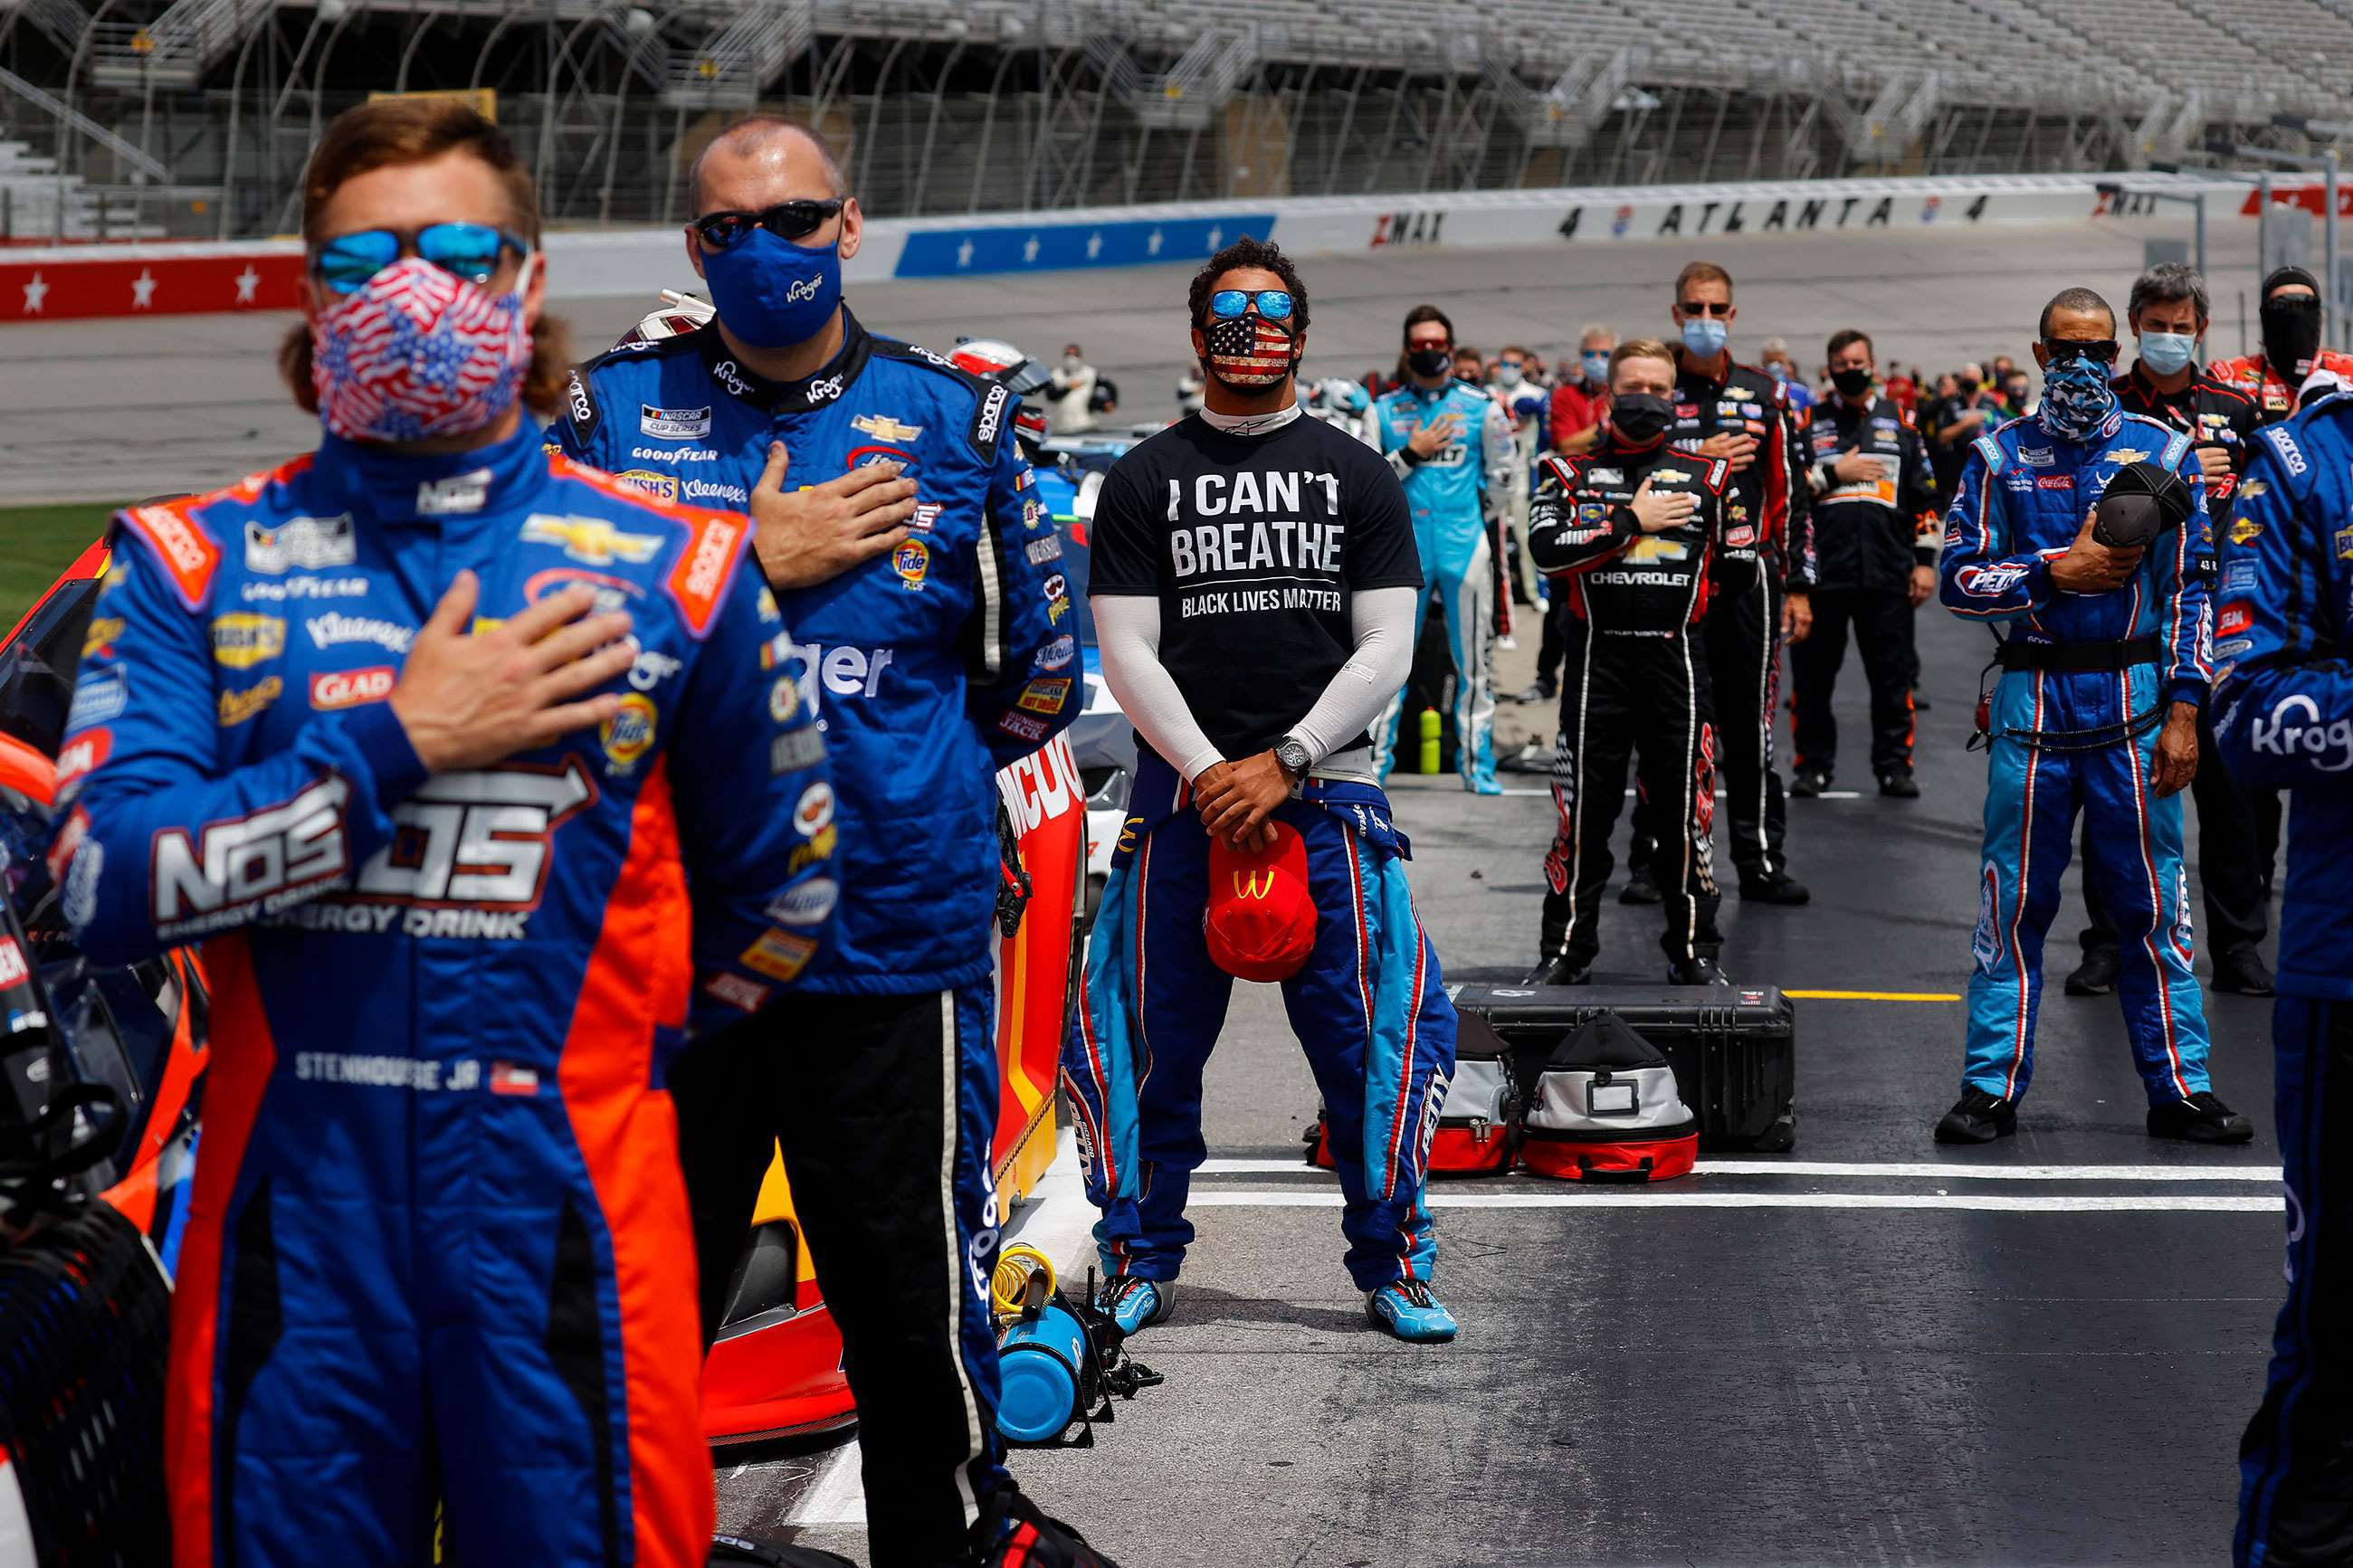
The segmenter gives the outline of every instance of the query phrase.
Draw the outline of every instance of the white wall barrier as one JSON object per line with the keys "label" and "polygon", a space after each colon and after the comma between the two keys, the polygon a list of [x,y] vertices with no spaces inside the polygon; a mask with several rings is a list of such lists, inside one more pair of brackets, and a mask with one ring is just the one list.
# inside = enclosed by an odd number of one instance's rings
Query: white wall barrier
{"label": "white wall barrier", "polygon": [[[1300,257],[1394,247],[1600,246],[1622,240],[1836,231],[1905,231],[2152,218],[2161,208],[2145,192],[2210,193],[2214,218],[2253,218],[2258,197],[2245,183],[2144,174],[2082,174],[1780,182],[1202,203],[871,222],[846,273],[850,281],[991,276],[1198,260],[1244,232],[1273,239]],[[297,240],[218,243],[95,245],[0,250],[0,321],[291,308],[301,259]],[[678,229],[636,229],[553,233],[546,241],[550,292],[556,298],[651,297],[657,289],[696,286]],[[2279,181],[2274,203],[2320,210],[2321,187]],[[2353,183],[2339,202],[2353,216]]]}

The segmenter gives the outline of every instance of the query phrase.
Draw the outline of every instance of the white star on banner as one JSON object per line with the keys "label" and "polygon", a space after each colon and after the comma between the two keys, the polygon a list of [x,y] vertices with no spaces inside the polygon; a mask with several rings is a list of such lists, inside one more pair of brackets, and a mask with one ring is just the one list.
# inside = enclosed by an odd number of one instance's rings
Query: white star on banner
{"label": "white star on banner", "polygon": [[1101,233],[1098,231],[1091,234],[1086,245],[1086,254],[1089,259],[1094,259],[1098,258],[1102,249],[1103,241]]}
{"label": "white star on banner", "polygon": [[22,285],[24,299],[22,313],[26,315],[43,313],[45,298],[51,286],[45,282],[40,273],[37,271],[30,280]]}
{"label": "white star on banner", "polygon": [[142,274],[132,281],[133,309],[152,309],[153,296],[157,284],[152,274],[152,269],[142,268]]}
{"label": "white star on banner", "polygon": [[256,303],[258,288],[261,277],[249,263],[235,280],[237,285],[237,302],[240,304]]}
{"label": "white star on banner", "polygon": [[973,242],[968,238],[961,242],[956,249],[957,264],[959,268],[969,267],[976,248]]}
{"label": "white star on banner", "polygon": [[1027,238],[1023,247],[1023,257],[1025,263],[1035,263],[1040,249],[1040,243],[1037,236],[1033,234]]}
{"label": "white star on banner", "polygon": [[1147,237],[1147,254],[1157,257],[1163,243],[1163,232],[1156,226]]}

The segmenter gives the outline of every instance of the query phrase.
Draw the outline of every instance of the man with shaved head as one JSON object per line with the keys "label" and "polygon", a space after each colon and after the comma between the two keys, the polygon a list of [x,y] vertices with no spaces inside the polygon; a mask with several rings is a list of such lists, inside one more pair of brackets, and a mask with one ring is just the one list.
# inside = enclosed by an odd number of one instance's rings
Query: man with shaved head
{"label": "man with shaved head", "polygon": [[1956,615],[2000,626],[1999,680],[1986,710],[1989,766],[1961,1097],[1935,1129],[1938,1142],[1983,1143],[2012,1135],[2031,1073],[2044,937],[2055,912],[2079,813],[2088,866],[2118,932],[2124,1018],[2148,1103],[2150,1136],[2214,1144],[2247,1142],[2253,1127],[2213,1094],[2207,1072],[2208,1037],[2193,954],[2179,795],[2198,767],[2200,716],[2212,675],[2209,583],[2215,555],[2204,484],[2190,434],[2121,407],[2111,382],[2119,352],[2116,314],[2095,291],[2073,287],[2056,295],[2042,311],[2034,353],[2045,377],[2039,410],[1974,441],[1946,523],[1941,599]]}
{"label": "man with shaved head", "polygon": [[[840,843],[840,879],[771,909],[778,940],[744,957],[788,998],[681,1057],[670,1075],[695,1226],[706,1336],[773,1306],[754,1285],[732,1281],[765,1170],[779,1144],[827,1305],[841,1330],[870,1498],[870,1547],[877,1567],[998,1562],[1097,1563],[1076,1534],[1039,1517],[1007,1478],[995,1421],[999,1385],[988,1294],[998,1235],[991,1146],[998,1101],[992,985],[992,921],[999,877],[996,771],[1050,741],[1076,713],[1075,626],[1054,531],[1013,433],[1017,399],[924,349],[870,334],[842,301],[842,267],[859,253],[863,216],[824,137],[801,124],[765,115],[728,127],[694,162],[686,252],[710,289],[709,320],[664,322],[576,371],[551,438],[564,450],[659,496],[748,513],[758,560],[779,605],[770,707],[818,710],[838,795],[803,795],[795,819]],[[817,957],[792,932],[832,913],[832,939]],[[659,666],[642,668],[658,710],[670,701]]]}

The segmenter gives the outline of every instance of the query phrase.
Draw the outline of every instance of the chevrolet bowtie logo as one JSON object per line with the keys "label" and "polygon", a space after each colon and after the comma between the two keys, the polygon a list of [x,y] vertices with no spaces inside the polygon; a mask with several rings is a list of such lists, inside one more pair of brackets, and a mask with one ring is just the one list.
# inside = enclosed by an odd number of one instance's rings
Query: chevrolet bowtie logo
{"label": "chevrolet bowtie logo", "polygon": [[1276,873],[1272,868],[1263,869],[1264,884],[1261,886],[1261,870],[1237,871],[1232,873],[1235,898],[1262,900],[1271,895],[1276,884]]}
{"label": "chevrolet bowtie logo", "polygon": [[922,434],[922,426],[904,424],[887,415],[854,416],[849,422],[852,427],[885,443],[894,443],[911,441]]}

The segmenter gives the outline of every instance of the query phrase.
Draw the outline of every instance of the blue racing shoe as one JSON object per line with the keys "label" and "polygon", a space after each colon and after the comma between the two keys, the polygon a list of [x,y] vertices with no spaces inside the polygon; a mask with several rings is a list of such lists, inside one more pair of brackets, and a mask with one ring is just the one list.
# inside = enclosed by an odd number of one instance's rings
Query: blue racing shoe
{"label": "blue racing shoe", "polygon": [[1111,1316],[1124,1335],[1133,1335],[1145,1328],[1164,1321],[1174,1312],[1174,1282],[1159,1282],[1134,1275],[1121,1274],[1110,1276],[1100,1288],[1096,1308]]}
{"label": "blue racing shoe", "polygon": [[1426,1283],[1419,1280],[1393,1281],[1366,1294],[1366,1312],[1371,1321],[1398,1339],[1410,1342],[1444,1342],[1454,1339],[1459,1329],[1454,1317],[1436,1300]]}

